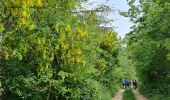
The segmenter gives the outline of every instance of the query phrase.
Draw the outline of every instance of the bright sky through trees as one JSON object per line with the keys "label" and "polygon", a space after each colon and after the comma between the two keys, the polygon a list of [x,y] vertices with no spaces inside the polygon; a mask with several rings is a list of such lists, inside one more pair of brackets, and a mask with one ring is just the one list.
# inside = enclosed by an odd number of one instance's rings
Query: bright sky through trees
{"label": "bright sky through trees", "polygon": [[115,14],[113,15],[111,14],[107,17],[112,18],[116,19],[114,20],[116,21],[112,24],[118,28],[115,28],[115,30],[119,33],[117,34],[123,38],[127,32],[128,33],[130,30],[130,26],[131,28],[132,24],[129,20],[129,19],[124,17],[119,14],[117,10],[127,11],[129,7],[128,8],[127,1],[125,0],[110,0],[109,3],[110,4],[116,9]]}
{"label": "bright sky through trees", "polygon": [[91,0],[91,2],[95,2],[96,6],[97,4],[101,4],[103,3],[108,5],[114,8],[115,12],[114,13],[112,12],[108,14],[107,18],[112,19],[114,20],[113,24],[110,26],[115,26],[114,28],[118,34],[121,38],[124,38],[125,34],[129,32],[130,30],[130,26],[131,28],[132,24],[129,20],[128,18],[124,17],[119,14],[119,10],[122,11],[127,11],[128,9],[129,8],[126,0],[109,0],[107,3],[106,0]]}

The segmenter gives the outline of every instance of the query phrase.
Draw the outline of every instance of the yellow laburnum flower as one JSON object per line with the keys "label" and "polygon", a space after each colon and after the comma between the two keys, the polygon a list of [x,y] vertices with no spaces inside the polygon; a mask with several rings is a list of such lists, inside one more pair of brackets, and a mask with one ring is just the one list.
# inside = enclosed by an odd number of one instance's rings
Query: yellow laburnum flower
{"label": "yellow laburnum flower", "polygon": [[37,6],[41,7],[43,5],[42,0],[37,0]]}
{"label": "yellow laburnum flower", "polygon": [[29,26],[29,30],[32,30],[36,27],[34,26],[36,25],[32,24],[30,25]]}
{"label": "yellow laburnum flower", "polygon": [[16,50],[15,48],[12,52],[12,56],[14,56],[16,54]]}
{"label": "yellow laburnum flower", "polygon": [[63,75],[61,79],[63,80],[61,81],[64,81],[65,77]]}
{"label": "yellow laburnum flower", "polygon": [[55,26],[55,32],[59,32],[59,28],[57,24]]}
{"label": "yellow laburnum flower", "polygon": [[84,37],[85,35],[84,31],[83,33],[82,31],[80,34],[81,37]]}
{"label": "yellow laburnum flower", "polygon": [[85,37],[86,36],[86,32],[83,32],[80,28],[79,26],[77,29],[78,36],[78,40],[80,37]]}
{"label": "yellow laburnum flower", "polygon": [[20,60],[22,60],[22,55],[20,53],[18,56],[19,61]]}
{"label": "yellow laburnum flower", "polygon": [[34,0],[29,0],[27,1],[28,5],[27,3],[28,7],[33,7],[34,5]]}
{"label": "yellow laburnum flower", "polygon": [[76,58],[76,62],[79,63],[81,62],[81,59],[80,58]]}
{"label": "yellow laburnum flower", "polygon": [[68,25],[66,25],[66,31],[71,32],[71,27],[68,23]]}
{"label": "yellow laburnum flower", "polygon": [[87,31],[84,31],[83,33],[83,37],[87,36]]}
{"label": "yellow laburnum flower", "polygon": [[11,13],[13,17],[14,16],[15,16],[19,13],[17,7],[16,9],[12,9]]}
{"label": "yellow laburnum flower", "polygon": [[52,52],[50,60],[51,61],[55,60],[54,59],[54,53]]}
{"label": "yellow laburnum flower", "polygon": [[79,33],[79,35],[82,31],[79,26],[77,29],[77,33]]}
{"label": "yellow laburnum flower", "polygon": [[157,48],[161,48],[159,47],[161,46],[159,42],[157,45]]}
{"label": "yellow laburnum flower", "polygon": [[26,45],[23,49],[24,53],[28,52],[27,51]]}
{"label": "yellow laburnum flower", "polygon": [[59,49],[59,45],[57,44],[55,47],[55,49]]}
{"label": "yellow laburnum flower", "polygon": [[44,68],[42,65],[42,63],[39,63],[39,65],[37,69],[38,77],[40,75]]}
{"label": "yellow laburnum flower", "polygon": [[22,13],[23,17],[27,17],[28,15],[26,11],[24,10]]}
{"label": "yellow laburnum flower", "polygon": [[8,52],[5,52],[5,60],[8,60],[9,56]]}
{"label": "yellow laburnum flower", "polygon": [[37,44],[40,45],[41,43],[41,41],[39,37],[37,40]]}
{"label": "yellow laburnum flower", "polygon": [[23,3],[22,6],[23,10],[26,10],[27,8],[27,7],[26,3]]}
{"label": "yellow laburnum flower", "polygon": [[21,18],[20,21],[21,19],[21,25],[26,25],[27,23],[25,18]]}
{"label": "yellow laburnum flower", "polygon": [[45,64],[45,71],[47,71],[49,66],[48,64]]}
{"label": "yellow laburnum flower", "polygon": [[63,47],[64,51],[66,49],[68,49],[68,45],[66,44],[64,44]]}
{"label": "yellow laburnum flower", "polygon": [[[52,78],[53,74],[53,72],[51,71],[47,73],[48,77],[48,78]],[[50,80],[50,82],[51,82],[51,81]],[[51,85],[51,84],[50,83],[50,85]]]}
{"label": "yellow laburnum flower", "polygon": [[0,32],[4,31],[4,28],[3,23],[0,23]]}
{"label": "yellow laburnum flower", "polygon": [[59,41],[62,45],[64,43],[65,39],[65,34],[61,34],[60,39],[59,37]]}
{"label": "yellow laburnum flower", "polygon": [[76,54],[82,54],[82,51],[79,47],[76,51]]}
{"label": "yellow laburnum flower", "polygon": [[44,60],[46,59],[46,50],[44,48],[43,53],[42,55]]}

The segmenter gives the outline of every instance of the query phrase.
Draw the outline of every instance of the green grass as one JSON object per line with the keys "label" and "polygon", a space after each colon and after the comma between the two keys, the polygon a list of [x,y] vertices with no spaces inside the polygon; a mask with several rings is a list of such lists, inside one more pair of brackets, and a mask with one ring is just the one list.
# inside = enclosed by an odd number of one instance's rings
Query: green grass
{"label": "green grass", "polygon": [[150,100],[170,100],[170,96],[157,95],[152,97],[151,96]]}
{"label": "green grass", "polygon": [[123,96],[123,100],[136,100],[136,99],[131,89],[128,89],[124,91]]}

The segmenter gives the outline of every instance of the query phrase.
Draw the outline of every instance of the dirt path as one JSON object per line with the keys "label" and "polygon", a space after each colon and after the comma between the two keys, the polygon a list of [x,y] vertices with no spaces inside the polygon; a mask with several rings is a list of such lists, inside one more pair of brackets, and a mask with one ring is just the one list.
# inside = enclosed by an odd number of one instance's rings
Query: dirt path
{"label": "dirt path", "polygon": [[138,89],[134,90],[133,91],[133,92],[135,96],[136,100],[149,100],[141,94],[138,90]]}
{"label": "dirt path", "polygon": [[121,90],[115,95],[116,96],[111,99],[113,100],[122,100],[124,90]]}

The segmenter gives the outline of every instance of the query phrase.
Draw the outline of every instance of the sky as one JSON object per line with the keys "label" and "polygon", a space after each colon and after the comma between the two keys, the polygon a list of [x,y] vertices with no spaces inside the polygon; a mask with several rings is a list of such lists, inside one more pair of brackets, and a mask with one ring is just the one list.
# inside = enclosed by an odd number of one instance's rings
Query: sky
{"label": "sky", "polygon": [[116,27],[114,29],[118,34],[118,36],[121,36],[119,37],[124,38],[126,33],[130,32],[130,28],[133,24],[129,21],[129,18],[124,17],[120,15],[119,14],[118,10],[122,11],[126,11],[130,8],[129,7],[126,0],[108,0],[108,2],[105,1],[107,0],[90,0],[91,2],[95,2],[95,5],[92,6],[94,6],[98,4],[102,4],[103,3],[110,6],[114,8],[115,11],[108,14],[107,17],[109,19],[113,19],[114,21],[111,26],[112,26]]}
{"label": "sky", "polygon": [[126,33],[130,32],[130,28],[132,25],[132,24],[129,19],[129,18],[124,17],[119,14],[118,11],[119,10],[123,11],[127,11],[129,8],[129,7],[126,0],[110,0],[109,3],[109,4],[115,8],[115,9],[119,9],[117,10],[112,14],[110,14],[109,13],[108,18],[112,18],[116,21],[112,22],[114,23],[112,24],[118,28],[115,28],[116,31],[121,38],[124,38]]}

